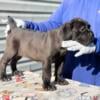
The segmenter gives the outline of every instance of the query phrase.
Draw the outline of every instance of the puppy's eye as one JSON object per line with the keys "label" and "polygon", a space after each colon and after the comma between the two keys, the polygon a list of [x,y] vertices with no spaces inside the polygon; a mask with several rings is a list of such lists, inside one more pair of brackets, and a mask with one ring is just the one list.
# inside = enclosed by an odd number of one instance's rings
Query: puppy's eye
{"label": "puppy's eye", "polygon": [[81,27],[80,30],[80,32],[84,32],[85,31],[85,27]]}

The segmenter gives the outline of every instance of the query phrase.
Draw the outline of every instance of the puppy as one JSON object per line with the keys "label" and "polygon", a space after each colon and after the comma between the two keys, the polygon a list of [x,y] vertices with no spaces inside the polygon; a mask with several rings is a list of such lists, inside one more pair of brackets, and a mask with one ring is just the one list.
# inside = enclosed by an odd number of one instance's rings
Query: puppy
{"label": "puppy", "polygon": [[67,40],[75,40],[83,44],[84,45],[88,45],[93,42],[94,38],[93,39],[93,34],[88,23],[82,19],[78,18],[74,19],[67,23],[66,23],[58,29],[52,31],[46,32],[41,32],[43,33],[37,32],[32,31],[34,30],[22,29],[17,27],[15,22],[12,17],[8,16],[8,22],[11,28],[6,39],[6,48],[2,57],[0,61],[0,79],[2,79],[6,78],[5,70],[8,63],[9,62],[11,62],[11,66],[14,73],[17,70],[16,65],[17,61],[23,57],[27,57],[33,60],[42,62],[42,71],[43,89],[46,90],[55,90],[56,88],[56,86],[55,85],[51,83],[51,63],[54,62],[55,64],[55,81],[59,83],[59,82],[63,83],[68,84],[68,82],[66,82],[60,78],[61,66],[63,62],[66,50],[61,48],[61,45],[62,41]]}

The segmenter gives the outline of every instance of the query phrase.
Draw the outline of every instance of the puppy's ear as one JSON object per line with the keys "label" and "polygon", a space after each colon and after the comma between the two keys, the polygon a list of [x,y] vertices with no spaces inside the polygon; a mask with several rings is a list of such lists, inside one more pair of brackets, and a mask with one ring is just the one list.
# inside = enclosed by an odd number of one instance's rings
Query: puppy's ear
{"label": "puppy's ear", "polygon": [[70,27],[73,32],[77,32],[80,27],[80,20],[77,18],[73,19],[70,21]]}
{"label": "puppy's ear", "polygon": [[62,31],[64,32],[68,32],[66,31],[70,30],[70,23],[65,23],[62,27]]}
{"label": "puppy's ear", "polygon": [[64,36],[64,40],[68,40],[72,39],[72,33],[70,25],[70,23],[66,23],[62,26],[61,31],[62,29],[61,34],[62,32]]}
{"label": "puppy's ear", "polygon": [[80,18],[75,18],[70,21],[71,28],[75,27],[74,26],[74,24],[79,23],[81,21]]}
{"label": "puppy's ear", "polygon": [[87,27],[88,28],[89,26],[90,28],[90,24],[88,27],[87,25],[89,24],[87,22],[80,18],[74,18],[76,19],[72,19],[70,23],[71,28],[73,32],[77,32],[82,31]]}

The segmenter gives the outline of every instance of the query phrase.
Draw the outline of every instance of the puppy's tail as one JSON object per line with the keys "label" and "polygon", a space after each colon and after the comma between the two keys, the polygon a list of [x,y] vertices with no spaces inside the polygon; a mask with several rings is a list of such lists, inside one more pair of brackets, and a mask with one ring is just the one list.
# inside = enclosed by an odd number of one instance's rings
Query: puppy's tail
{"label": "puppy's tail", "polygon": [[10,30],[11,30],[17,27],[15,20],[10,16],[8,16],[8,25],[10,26]]}

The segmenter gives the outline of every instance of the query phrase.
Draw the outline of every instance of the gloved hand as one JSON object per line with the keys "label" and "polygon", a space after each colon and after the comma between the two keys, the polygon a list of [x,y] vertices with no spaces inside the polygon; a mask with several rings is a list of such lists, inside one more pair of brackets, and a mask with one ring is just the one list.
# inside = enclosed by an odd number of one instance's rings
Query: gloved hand
{"label": "gloved hand", "polygon": [[[25,21],[24,21],[20,19],[14,19],[16,23],[17,27],[25,28]],[[2,24],[3,23],[7,24],[5,30],[5,35],[7,36],[10,29],[9,23],[8,25],[7,22],[9,21],[5,20],[2,20]]]}
{"label": "gloved hand", "polygon": [[76,52],[75,57],[78,57],[85,54],[89,54],[95,52],[96,48],[97,47],[93,44],[88,46],[85,46],[76,41],[70,40],[66,41],[62,41],[62,47],[64,47],[68,49],[66,50],[73,51],[77,51],[77,54]]}

